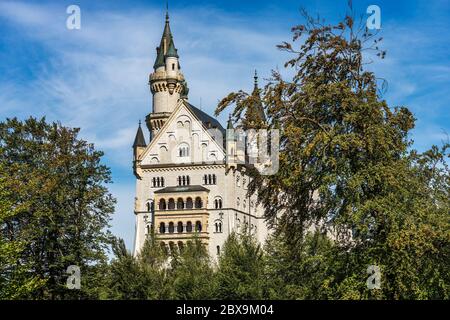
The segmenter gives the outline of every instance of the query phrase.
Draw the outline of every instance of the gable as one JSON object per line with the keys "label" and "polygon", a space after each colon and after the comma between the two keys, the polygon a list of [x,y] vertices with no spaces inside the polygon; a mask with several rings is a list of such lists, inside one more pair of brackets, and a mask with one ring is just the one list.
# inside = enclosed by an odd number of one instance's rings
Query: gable
{"label": "gable", "polygon": [[141,165],[181,164],[192,163],[222,163],[225,159],[225,152],[223,148],[223,141],[224,137],[220,129],[206,129],[202,122],[192,110],[187,102],[181,100],[164,125],[145,150],[140,157]]}

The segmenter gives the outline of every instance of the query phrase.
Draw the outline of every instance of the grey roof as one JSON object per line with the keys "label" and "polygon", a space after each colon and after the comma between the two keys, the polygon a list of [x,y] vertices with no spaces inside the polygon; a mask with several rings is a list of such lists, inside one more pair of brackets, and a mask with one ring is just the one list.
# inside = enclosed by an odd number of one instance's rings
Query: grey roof
{"label": "grey roof", "polygon": [[155,194],[162,193],[169,193],[188,192],[192,192],[205,191],[209,192],[209,189],[206,188],[200,185],[194,185],[190,186],[176,186],[166,187],[162,189],[158,190],[154,192]]}
{"label": "grey roof", "polygon": [[136,135],[133,145],[133,148],[140,147],[146,147],[146,143],[143,132],[139,121],[139,126]]}
{"label": "grey roof", "polygon": [[264,123],[266,120],[266,118],[263,105],[261,99],[260,94],[260,90],[258,87],[258,79],[257,72],[255,69],[254,82],[254,88],[252,94],[256,99],[256,102],[253,107],[256,110],[252,110],[253,112],[257,112],[252,115],[253,116],[257,115]]}
{"label": "grey roof", "polygon": [[175,48],[173,38],[171,37],[168,50],[167,49],[166,57],[174,57],[178,58],[177,49]]}
{"label": "grey roof", "polygon": [[164,55],[163,50],[159,47],[157,47],[157,57],[154,64],[154,69],[156,69],[160,67],[165,65],[164,59]]}
{"label": "grey roof", "polygon": [[170,28],[169,19],[168,13],[166,13],[166,18],[164,30],[162,36],[159,47],[157,47],[157,56],[154,65],[154,69],[165,65],[165,57],[169,56],[174,57],[178,57],[177,50],[174,45],[173,38]]}
{"label": "grey roof", "polygon": [[203,125],[206,129],[213,128],[215,127],[221,131],[224,136],[226,132],[226,131],[222,126],[218,120],[216,118],[212,117],[206,113],[189,103],[187,103],[187,105],[190,109],[202,123]]}

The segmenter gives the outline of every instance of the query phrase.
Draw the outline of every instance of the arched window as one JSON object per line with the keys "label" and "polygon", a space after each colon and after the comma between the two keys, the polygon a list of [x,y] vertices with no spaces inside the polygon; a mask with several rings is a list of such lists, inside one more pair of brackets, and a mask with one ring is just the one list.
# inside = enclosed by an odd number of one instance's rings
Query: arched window
{"label": "arched window", "polygon": [[182,198],[178,198],[177,203],[177,209],[180,210],[184,209],[184,203]]}
{"label": "arched window", "polygon": [[246,201],[244,198],[243,203],[243,208],[245,211],[246,207]]}
{"label": "arched window", "polygon": [[186,178],[186,184],[189,185],[190,185],[190,178],[188,175]]}
{"label": "arched window", "polygon": [[189,155],[189,148],[187,144],[182,144],[181,146],[180,144],[179,151],[179,157],[188,157]]}
{"label": "arched window", "polygon": [[157,187],[160,187],[160,179],[158,176],[157,181]]}
{"label": "arched window", "polygon": [[217,197],[214,201],[214,203],[215,209],[219,209],[222,208],[222,199],[219,197]]}
{"label": "arched window", "polygon": [[152,180],[152,187],[156,187],[156,179],[155,176]]}
{"label": "arched window", "polygon": [[216,221],[215,224],[215,232],[218,233],[222,233],[222,222],[220,221]]}
{"label": "arched window", "polygon": [[212,177],[213,181],[212,183],[215,185],[216,183],[216,176],[214,173]]}
{"label": "arched window", "polygon": [[182,178],[182,183],[184,187],[186,184],[186,178],[184,175]]}
{"label": "arched window", "polygon": [[216,249],[217,255],[220,255],[220,246],[218,245],[217,244]]}
{"label": "arched window", "polygon": [[169,244],[170,251],[173,253],[175,248],[174,242],[170,241]]}
{"label": "arched window", "polygon": [[149,202],[147,202],[146,206],[147,208],[147,212],[151,212],[151,208],[152,206],[150,200]]}
{"label": "arched window", "polygon": [[164,179],[165,178],[161,177],[161,187],[164,187],[165,183],[164,184]]}
{"label": "arched window", "polygon": [[208,184],[212,184],[212,177],[210,173],[208,176]]}
{"label": "arched window", "polygon": [[159,204],[159,210],[166,210],[166,203],[165,199],[160,199]]}
{"label": "arched window", "polygon": [[182,241],[178,241],[178,248],[180,253],[182,253],[184,248],[184,245]]}
{"label": "arched window", "polygon": [[183,231],[183,224],[182,222],[178,222],[177,227],[177,231],[178,233],[182,233]]}
{"label": "arched window", "polygon": [[196,221],[195,226],[195,231],[197,232],[201,232],[202,230],[202,225],[200,221]]}
{"label": "arched window", "polygon": [[202,201],[200,197],[196,197],[195,202],[195,208],[202,208]]}
{"label": "arched window", "polygon": [[192,209],[193,207],[193,202],[192,198],[188,197],[190,198],[187,198],[186,203],[186,209]]}
{"label": "arched window", "polygon": [[240,204],[240,199],[238,196],[236,200],[237,208],[239,208]]}
{"label": "arched window", "polygon": [[163,222],[160,223],[159,232],[161,233],[165,233],[166,229],[165,231],[165,223]]}
{"label": "arched window", "polygon": [[192,232],[192,222],[190,221],[188,221],[186,225],[186,232]]}
{"label": "arched window", "polygon": [[147,235],[150,234],[150,227],[148,224],[146,227],[146,233]]}
{"label": "arched window", "polygon": [[175,202],[173,198],[170,198],[168,204],[168,209],[170,210],[174,210],[175,208]]}
{"label": "arched window", "polygon": [[178,176],[178,186],[181,186],[182,185],[181,176]]}
{"label": "arched window", "polygon": [[167,247],[165,243],[166,242],[161,242],[160,244],[161,248],[164,253],[167,253]]}
{"label": "arched window", "polygon": [[203,184],[206,185],[207,183],[207,175],[205,174],[203,178]]}
{"label": "arched window", "polygon": [[169,228],[168,229],[169,233],[174,233],[174,223],[172,222],[169,223]]}

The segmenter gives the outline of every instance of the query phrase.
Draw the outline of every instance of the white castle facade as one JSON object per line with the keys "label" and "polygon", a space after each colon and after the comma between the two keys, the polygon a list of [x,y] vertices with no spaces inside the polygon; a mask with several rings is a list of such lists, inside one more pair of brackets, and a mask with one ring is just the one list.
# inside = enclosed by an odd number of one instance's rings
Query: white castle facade
{"label": "white castle facade", "polygon": [[268,229],[263,216],[263,209],[258,203],[255,195],[247,196],[247,187],[250,179],[246,173],[246,165],[238,163],[239,151],[235,139],[225,139],[233,127],[230,119],[226,131],[217,120],[192,105],[188,101],[188,87],[180,68],[179,58],[170,29],[167,13],[165,26],[154,66],[154,71],[150,74],[149,81],[153,105],[152,112],[146,116],[146,124],[149,131],[150,140],[147,144],[140,123],[133,146],[134,159],[133,167],[136,178],[136,191],[134,212],[136,220],[135,231],[134,254],[138,254],[151,230],[154,230],[157,240],[170,250],[180,250],[195,236],[207,246],[211,257],[216,258],[220,253],[226,239],[231,232],[241,230],[245,226],[260,242],[264,242],[268,234]]}

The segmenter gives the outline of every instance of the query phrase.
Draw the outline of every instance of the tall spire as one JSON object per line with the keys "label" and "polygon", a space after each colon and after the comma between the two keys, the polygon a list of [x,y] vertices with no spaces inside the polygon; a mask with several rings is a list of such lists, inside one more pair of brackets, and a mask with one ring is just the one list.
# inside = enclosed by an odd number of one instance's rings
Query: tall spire
{"label": "tall spire", "polygon": [[171,32],[168,8],[168,4],[166,3],[165,23],[160,42],[156,49],[157,53],[155,62],[153,67],[153,71],[149,77],[149,84],[152,95],[152,112],[146,118],[146,123],[151,133],[151,137],[155,136],[157,132],[161,129],[173,110],[176,108],[179,99],[187,100],[188,92],[187,84],[181,70],[178,53],[174,43],[174,39]]}
{"label": "tall spire", "polygon": [[251,127],[258,126],[265,122],[266,120],[264,109],[261,99],[260,94],[260,90],[258,87],[258,77],[256,69],[254,75],[254,88],[252,94],[253,103],[247,108],[246,113],[246,120],[250,128]]}
{"label": "tall spire", "polygon": [[168,10],[169,12],[168,4],[168,0],[166,0],[166,22],[170,21],[169,20],[169,15]]}
{"label": "tall spire", "polygon": [[141,126],[141,122],[139,119],[139,124],[135,139],[133,144],[133,148],[140,147],[146,147],[146,144],[143,132]]}
{"label": "tall spire", "polygon": [[173,41],[173,37],[171,32],[170,25],[168,9],[168,3],[166,3],[166,7],[165,24],[162,36],[159,47],[156,48],[157,52],[157,56],[154,65],[154,69],[164,66],[165,62],[165,58],[170,49],[170,56],[174,56],[178,57],[175,46]]}

